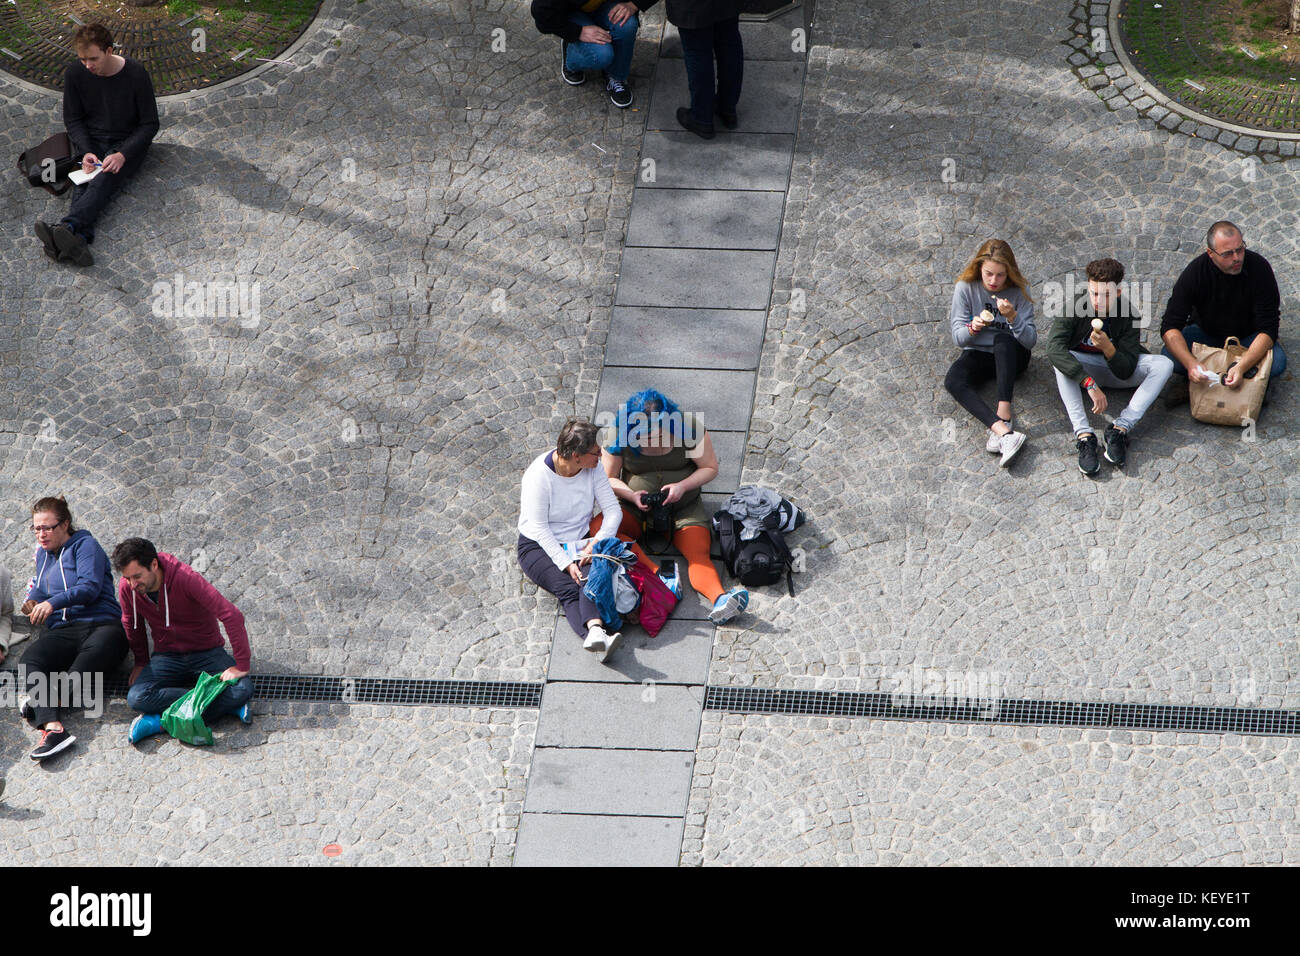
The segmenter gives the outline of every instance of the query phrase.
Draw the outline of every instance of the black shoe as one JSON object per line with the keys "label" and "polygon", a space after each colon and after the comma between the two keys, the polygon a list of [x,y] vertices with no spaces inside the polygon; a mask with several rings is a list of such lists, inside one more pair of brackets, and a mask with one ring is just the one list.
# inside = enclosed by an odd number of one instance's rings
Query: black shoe
{"label": "black shoe", "polygon": [[711,140],[715,135],[714,129],[698,123],[694,118],[689,108],[683,107],[676,110],[676,119],[682,127],[706,140]]}
{"label": "black shoe", "polygon": [[1078,450],[1078,462],[1079,470],[1086,476],[1095,476],[1100,470],[1100,462],[1098,454],[1098,444],[1096,435],[1089,433],[1075,439]]}
{"label": "black shoe", "polygon": [[64,750],[73,744],[76,738],[65,730],[55,731],[43,731],[41,733],[41,743],[28,755],[34,760],[42,760],[52,756]]}
{"label": "black shoe", "polygon": [[734,111],[728,112],[716,107],[715,112],[726,129],[733,130],[737,128],[738,124],[738,114]]}
{"label": "black shoe", "polygon": [[1171,380],[1167,387],[1167,393],[1164,399],[1165,408],[1172,409],[1181,406],[1187,406],[1189,402],[1188,379],[1175,373],[1171,376]]}
{"label": "black shoe", "polygon": [[37,220],[34,227],[35,234],[43,245],[45,255],[52,260],[58,262],[61,253],[55,243],[51,227],[45,222]]}
{"label": "black shoe", "polygon": [[63,257],[79,266],[86,267],[92,265],[94,261],[85,239],[61,224],[55,226],[52,231],[54,242]]}
{"label": "black shoe", "polygon": [[606,90],[613,105],[621,109],[629,107],[633,100],[633,95],[629,88],[624,83],[606,75]]}
{"label": "black shoe", "polygon": [[561,45],[562,54],[561,71],[562,77],[567,84],[575,86],[584,84],[586,80],[586,76],[585,71],[579,70],[574,71],[567,68],[567,50],[569,45],[568,41],[562,40]]}
{"label": "black shoe", "polygon": [[1108,462],[1119,468],[1123,468],[1126,462],[1128,442],[1129,438],[1127,433],[1112,426],[1108,426],[1104,434],[1106,445],[1104,456]]}

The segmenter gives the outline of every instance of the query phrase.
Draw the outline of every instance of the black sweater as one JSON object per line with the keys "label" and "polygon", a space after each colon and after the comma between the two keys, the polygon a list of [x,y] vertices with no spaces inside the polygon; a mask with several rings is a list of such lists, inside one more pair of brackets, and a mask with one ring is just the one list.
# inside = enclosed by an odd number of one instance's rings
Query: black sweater
{"label": "black sweater", "polygon": [[1185,268],[1175,283],[1161,323],[1161,335],[1172,329],[1182,330],[1186,325],[1194,323],[1210,336],[1217,338],[1236,337],[1244,342],[1257,333],[1265,333],[1276,343],[1279,337],[1280,313],[1280,295],[1273,271],[1265,257],[1247,249],[1242,270],[1236,277],[1223,273],[1211,260],[1208,253],[1202,253]]}
{"label": "black sweater", "polygon": [[129,162],[143,157],[160,126],[153,86],[145,67],[127,57],[124,67],[113,76],[103,77],[93,74],[79,63],[71,64],[65,73],[63,110],[65,126],[72,141],[76,158],[94,150],[92,143],[110,145],[105,154],[121,151]]}

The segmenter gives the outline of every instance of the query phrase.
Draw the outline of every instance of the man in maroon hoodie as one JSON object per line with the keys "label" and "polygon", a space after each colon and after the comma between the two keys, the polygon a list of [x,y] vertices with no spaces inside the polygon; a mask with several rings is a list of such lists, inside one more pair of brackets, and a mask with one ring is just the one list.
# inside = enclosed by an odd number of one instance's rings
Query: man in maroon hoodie
{"label": "man in maroon hoodie", "polygon": [[[133,744],[161,731],[160,713],[194,686],[201,673],[219,674],[223,680],[236,680],[203,711],[206,722],[234,712],[245,723],[252,722],[248,702],[252,694],[250,650],[242,613],[191,567],[168,553],[159,553],[149,540],[130,537],[116,546],[111,559],[120,577],[118,592],[123,624],[135,661],[130,677],[128,704],[142,714],[131,723],[130,739]],[[218,620],[224,625],[234,656],[227,652]],[[146,622],[153,638],[153,656],[149,650]]]}

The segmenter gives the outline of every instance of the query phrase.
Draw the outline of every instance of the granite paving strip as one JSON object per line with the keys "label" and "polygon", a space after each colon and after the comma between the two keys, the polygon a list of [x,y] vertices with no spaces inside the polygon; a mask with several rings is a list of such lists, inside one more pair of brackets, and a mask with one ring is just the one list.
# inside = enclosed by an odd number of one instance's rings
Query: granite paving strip
{"label": "granite paving strip", "polygon": [[[702,418],[711,435],[721,468],[705,502],[714,506],[738,486],[792,155],[803,63],[747,57],[740,132],[723,131],[713,142],[682,140],[669,104],[681,103],[686,87],[681,63],[661,56],[656,68],[649,123],[627,233],[596,409],[609,412],[628,395],[651,385]],[[557,620],[516,857],[516,865],[677,865],[714,633],[704,602],[687,587],[674,618],[655,639],[629,626],[622,645],[606,666],[596,661],[562,619]],[[762,35],[789,36],[786,20],[743,26],[745,39]],[[677,556],[684,584],[686,564]]]}

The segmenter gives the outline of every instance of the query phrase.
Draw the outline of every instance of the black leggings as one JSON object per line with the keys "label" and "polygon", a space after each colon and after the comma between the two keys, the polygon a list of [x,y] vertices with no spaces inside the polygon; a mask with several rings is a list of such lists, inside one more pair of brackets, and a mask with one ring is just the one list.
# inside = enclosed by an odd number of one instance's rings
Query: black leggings
{"label": "black leggings", "polygon": [[574,582],[567,572],[559,570],[539,543],[520,534],[517,544],[517,555],[520,566],[528,578],[541,587],[556,596],[571,627],[581,637],[585,637],[587,632],[586,621],[601,619],[600,610],[582,590],[582,586]]}
{"label": "black leggings", "polygon": [[[120,619],[106,621],[74,622],[52,629],[43,625],[34,632],[32,643],[21,659],[27,677],[25,690],[30,694],[35,714],[34,724],[39,728],[58,719],[59,707],[67,707],[70,703],[54,690],[67,691],[67,682],[50,679],[55,674],[90,674],[108,672],[106,678],[115,672],[127,654],[128,644]],[[86,691],[83,684],[82,695],[84,705]]]}
{"label": "black leggings", "polygon": [[977,394],[976,387],[996,376],[998,401],[1012,402],[1015,381],[1027,368],[1031,353],[1008,332],[999,332],[994,335],[993,353],[965,348],[946,374],[944,385],[958,403],[972,415],[989,427],[999,420],[995,411]]}

